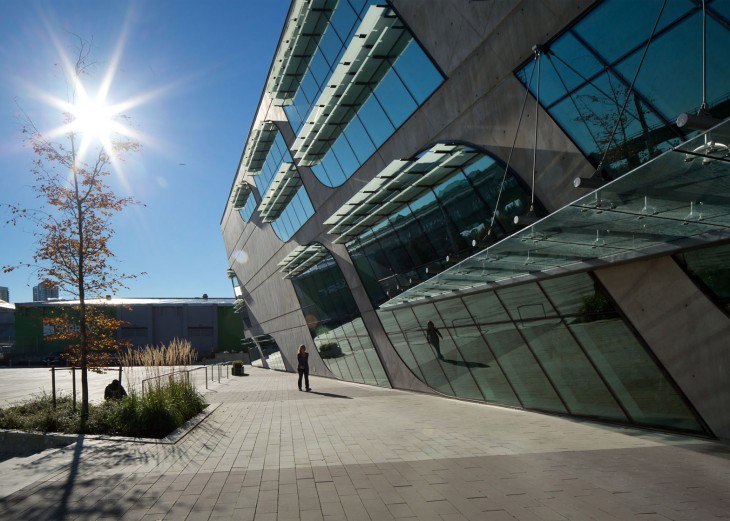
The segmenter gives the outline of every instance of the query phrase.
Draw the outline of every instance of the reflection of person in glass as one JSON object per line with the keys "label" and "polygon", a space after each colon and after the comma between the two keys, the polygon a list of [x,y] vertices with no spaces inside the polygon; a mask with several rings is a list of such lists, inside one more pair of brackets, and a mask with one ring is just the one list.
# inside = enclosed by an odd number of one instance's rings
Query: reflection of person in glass
{"label": "reflection of person in glass", "polygon": [[311,389],[309,385],[309,372],[308,357],[309,355],[306,351],[306,347],[302,343],[299,347],[297,356],[298,362],[298,387],[301,392],[302,388],[302,379],[304,376],[305,384],[305,388],[308,393]]}
{"label": "reflection of person in glass", "polygon": [[429,344],[434,347],[438,355],[438,358],[443,360],[443,356],[440,350],[440,339],[443,338],[441,333],[434,325],[433,321],[429,321],[427,324],[426,336]]}

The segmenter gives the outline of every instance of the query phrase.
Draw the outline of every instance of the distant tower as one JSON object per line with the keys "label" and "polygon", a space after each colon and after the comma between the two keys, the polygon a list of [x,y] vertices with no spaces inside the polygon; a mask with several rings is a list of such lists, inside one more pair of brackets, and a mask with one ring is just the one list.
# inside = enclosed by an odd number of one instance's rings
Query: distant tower
{"label": "distant tower", "polygon": [[0,285],[0,300],[7,302],[9,302],[9,289],[6,287],[1,287]]}
{"label": "distant tower", "polygon": [[52,299],[57,299],[59,294],[58,288],[54,287],[50,282],[46,280],[37,285],[33,287],[33,302],[44,301]]}

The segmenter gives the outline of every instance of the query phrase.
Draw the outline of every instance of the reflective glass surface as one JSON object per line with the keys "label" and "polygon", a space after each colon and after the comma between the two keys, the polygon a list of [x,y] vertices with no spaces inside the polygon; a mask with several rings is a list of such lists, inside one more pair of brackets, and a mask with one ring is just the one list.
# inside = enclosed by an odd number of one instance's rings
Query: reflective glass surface
{"label": "reflective glass surface", "polygon": [[[450,266],[515,231],[514,215],[522,214],[529,206],[530,194],[509,171],[505,175],[505,168],[486,154],[478,153],[435,185],[422,189],[422,195],[346,244],[367,292],[375,306],[426,280]],[[537,215],[544,215],[541,205],[536,201]],[[356,212],[365,212],[362,207]],[[404,181],[402,188],[408,188]]]}
{"label": "reflective glass surface", "polygon": [[242,219],[247,222],[250,220],[252,215],[256,208],[257,203],[253,195],[249,195],[247,202],[241,210],[238,211]]}
{"label": "reflective glass surface", "polygon": [[[358,97],[358,101],[334,131],[331,147],[311,165],[319,180],[329,186],[339,186],[353,174],[434,91],[443,82],[443,77],[417,43],[408,35],[403,41],[411,40],[405,47],[398,46],[398,53],[378,52],[379,66],[368,65],[379,71],[387,71],[381,79],[382,74],[374,74],[379,80],[369,83],[366,91]],[[385,4],[376,0],[341,0],[336,5],[327,28],[318,43],[318,47],[307,67],[291,104],[283,107],[296,134],[300,135],[305,123],[320,99],[327,83],[340,62],[370,6]]]}
{"label": "reflective glass surface", "polygon": [[282,371],[286,371],[286,367],[277,343],[274,338],[267,334],[257,336],[252,339],[249,339],[243,344],[247,347],[251,362],[251,365]]}
{"label": "reflective glass surface", "polygon": [[[446,297],[427,304],[378,310],[378,314],[396,350],[412,372],[430,386],[445,394],[531,409],[688,432],[703,433],[703,428],[679,392],[621,318],[599,284],[588,274],[582,273],[459,297]],[[429,333],[431,323],[437,333]]]}
{"label": "reflective glass surface", "polygon": [[309,269],[291,279],[308,327],[321,358],[331,371],[338,377],[344,380],[386,387],[390,385],[377,353],[370,339],[349,288],[332,256],[328,253],[326,257]]}
{"label": "reflective glass surface", "polygon": [[[540,102],[596,167],[605,155],[604,172],[615,178],[648,161],[695,133],[691,129],[677,127],[674,123],[681,112],[696,114],[705,98],[710,114],[720,119],[730,116],[730,69],[726,65],[726,49],[730,47],[727,1],[707,2],[706,94],[703,90],[702,25],[702,4],[688,0],[649,0],[605,0],[562,35],[548,44],[548,51],[543,55],[540,71]],[[529,82],[534,66],[531,62],[517,72],[517,76],[536,94],[538,78],[536,73]],[[642,56],[657,21],[657,28],[643,60]],[[633,93],[628,92],[635,77]]]}
{"label": "reflective glass surface", "polygon": [[581,198],[532,225],[491,246],[420,284],[394,297],[383,305],[392,306],[455,291],[518,280],[525,277],[534,278],[604,265],[621,260],[633,259],[703,244],[709,244],[730,238],[730,148],[730,120],[717,126],[706,134],[697,136],[599,189]]}
{"label": "reflective glass surface", "polygon": [[678,256],[679,263],[719,306],[727,312],[730,311],[730,244],[721,245],[689,251]]}
{"label": "reflective glass surface", "polygon": [[[284,241],[288,240],[314,213],[314,209],[303,184],[278,218],[271,223],[274,230],[279,238]],[[282,164],[286,162],[291,163],[293,160],[281,134],[278,133],[260,172],[255,178],[257,188],[262,199],[264,198]],[[242,217],[247,220],[244,215],[254,198],[250,196],[246,206],[241,212]],[[249,220],[251,214],[247,213]]]}

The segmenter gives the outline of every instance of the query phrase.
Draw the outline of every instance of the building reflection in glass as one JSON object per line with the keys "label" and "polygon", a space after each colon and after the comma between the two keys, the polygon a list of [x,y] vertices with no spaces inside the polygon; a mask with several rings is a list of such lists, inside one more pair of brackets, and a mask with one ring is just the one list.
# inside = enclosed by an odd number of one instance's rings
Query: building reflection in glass
{"label": "building reflection in glass", "polygon": [[386,387],[390,385],[379,357],[366,330],[354,300],[339,268],[329,253],[324,259],[303,273],[291,278],[309,329],[320,356],[333,374],[344,380]]}

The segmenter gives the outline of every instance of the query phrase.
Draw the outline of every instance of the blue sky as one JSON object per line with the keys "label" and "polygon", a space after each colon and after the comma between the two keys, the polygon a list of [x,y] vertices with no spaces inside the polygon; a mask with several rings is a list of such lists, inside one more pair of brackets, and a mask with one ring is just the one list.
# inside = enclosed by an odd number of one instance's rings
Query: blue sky
{"label": "blue sky", "polygon": [[[75,35],[93,41],[92,59],[98,63],[95,79],[100,81],[121,44],[122,51],[108,98],[111,103],[144,97],[145,101],[125,111],[133,128],[141,135],[142,150],[124,161],[124,180],[115,177],[112,183],[120,195],[131,194],[145,205],[127,208],[116,220],[116,233],[112,245],[120,272],[148,273],[132,282],[117,296],[134,297],[225,297],[234,295],[225,273],[228,266],[219,224],[222,213],[289,6],[289,0],[156,0],[152,1],[80,0],[31,1],[0,0],[0,203],[18,203],[29,208],[37,207],[29,169],[34,155],[23,145],[18,114],[22,108],[42,130],[59,126],[61,111],[42,101],[37,92],[63,97],[66,85],[55,64],[61,62],[55,39],[70,56],[78,45]],[[5,224],[7,213],[0,209],[0,266],[30,261],[36,248],[30,224],[13,227]],[[32,270],[20,270],[7,274],[0,273],[0,286],[10,287],[10,302],[29,302],[38,277]]]}

